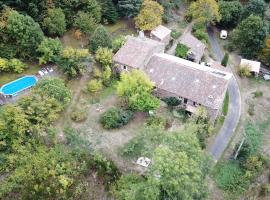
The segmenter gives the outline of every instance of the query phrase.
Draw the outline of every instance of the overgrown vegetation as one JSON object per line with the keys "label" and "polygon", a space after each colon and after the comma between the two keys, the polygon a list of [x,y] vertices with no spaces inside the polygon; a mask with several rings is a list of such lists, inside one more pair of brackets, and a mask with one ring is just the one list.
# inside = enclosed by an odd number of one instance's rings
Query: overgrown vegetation
{"label": "overgrown vegetation", "polygon": [[175,56],[186,59],[187,58],[187,54],[189,50],[189,49],[186,45],[179,43],[178,43],[176,47],[175,54]]}
{"label": "overgrown vegetation", "polygon": [[269,160],[260,153],[260,149],[263,139],[264,135],[267,131],[270,123],[269,117],[266,121],[259,123],[254,123],[248,122],[245,126],[245,136],[243,144],[240,149],[240,142],[235,148],[235,153],[238,153],[236,160],[233,159],[229,161],[223,162],[218,164],[214,171],[214,177],[218,187],[227,192],[228,196],[232,198],[238,197],[247,189],[250,184],[258,175],[261,171],[269,165]]}

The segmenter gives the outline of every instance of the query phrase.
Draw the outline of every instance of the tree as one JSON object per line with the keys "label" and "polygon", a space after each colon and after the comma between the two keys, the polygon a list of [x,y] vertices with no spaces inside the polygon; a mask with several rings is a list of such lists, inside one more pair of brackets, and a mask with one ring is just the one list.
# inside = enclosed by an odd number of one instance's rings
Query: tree
{"label": "tree", "polygon": [[118,4],[119,12],[121,16],[129,17],[133,17],[137,16],[140,10],[141,4],[142,4],[142,0],[118,0]]}
{"label": "tree", "polygon": [[153,29],[162,23],[162,16],[164,12],[164,10],[162,6],[158,3],[154,1],[150,0],[144,0],[141,7],[139,15],[135,18],[135,23],[136,27],[144,31],[147,30],[151,30]]}
{"label": "tree", "polygon": [[154,85],[144,73],[140,71],[136,70],[133,71],[129,73],[122,73],[120,77],[120,81],[117,84],[117,95],[121,97],[124,97],[128,104],[131,109],[143,111],[147,111],[155,109],[160,106],[159,105],[159,100],[153,96],[151,94]]}
{"label": "tree", "polygon": [[270,65],[270,36],[268,36],[265,41],[265,43],[263,49],[261,51],[260,50],[259,57],[262,61],[263,62],[268,65]]}
{"label": "tree", "polygon": [[20,107],[13,105],[7,105],[2,108],[2,109],[0,113],[0,149],[1,151],[6,150],[10,150],[10,149],[12,145],[15,141],[19,141],[22,142],[25,136],[26,131],[29,129],[29,122],[26,118],[26,116],[24,112]]}
{"label": "tree", "polygon": [[80,31],[89,36],[93,33],[97,25],[96,21],[91,14],[80,11],[77,15],[74,22],[74,26],[80,29]]}
{"label": "tree", "polygon": [[221,21],[220,19],[219,25],[226,28],[234,28],[239,22],[241,18],[243,9],[242,5],[239,1],[233,0],[235,1],[219,1],[219,12],[221,16]]}
{"label": "tree", "polygon": [[44,36],[42,31],[38,23],[34,22],[34,21],[31,17],[20,14],[16,11],[11,11],[8,17],[6,29],[7,29],[8,37],[13,41],[17,48],[17,54],[20,56],[25,58],[28,57],[28,58],[34,55],[36,55],[36,49],[43,39]]}
{"label": "tree", "polygon": [[26,64],[25,64],[19,60],[14,58],[9,60],[0,58],[0,72],[3,71],[11,71],[17,73],[22,73],[26,67]]}
{"label": "tree", "polygon": [[45,38],[40,44],[38,47],[37,52],[40,54],[39,61],[40,64],[45,64],[49,62],[56,62],[57,59],[60,55],[63,49],[61,42],[59,39]]}
{"label": "tree", "polygon": [[255,15],[261,17],[262,19],[264,18],[267,7],[267,6],[264,0],[250,0],[244,7],[242,17],[242,19],[245,19],[251,15]]}
{"label": "tree", "polygon": [[112,50],[107,48],[107,47],[104,48],[100,47],[96,52],[95,58],[97,62],[98,61],[102,66],[102,67],[111,66],[112,62],[112,59],[113,55]]}
{"label": "tree", "polygon": [[56,62],[63,70],[68,76],[73,77],[83,74],[87,65],[88,64],[86,63],[91,61],[91,58],[88,49],[74,49],[70,47],[66,47],[61,53],[59,57]]}
{"label": "tree", "polygon": [[116,22],[118,18],[118,14],[116,9],[112,1],[113,0],[101,0],[102,12],[102,20],[104,23],[108,23],[112,24]]}
{"label": "tree", "polygon": [[65,14],[67,23],[69,27],[70,26],[73,25],[74,21],[74,15],[75,17],[78,13],[78,11],[80,11],[88,14],[91,16],[92,16],[96,23],[99,23],[101,20],[101,7],[99,3],[95,0],[68,0],[70,1],[62,0],[56,0],[54,1],[55,7],[62,8]]}
{"label": "tree", "polygon": [[92,52],[96,52],[99,47],[106,47],[111,48],[112,46],[112,40],[110,35],[106,29],[101,25],[99,26],[98,26],[94,32],[93,36],[90,39],[90,49]]}
{"label": "tree", "polygon": [[161,192],[162,199],[174,199],[172,198],[190,200],[197,199],[201,195],[202,191],[202,173],[198,163],[187,155],[185,152],[175,152],[168,147],[161,147],[156,148],[153,159],[154,163],[150,169],[149,182],[157,182],[158,185],[160,185],[160,190],[163,191],[163,195]]}
{"label": "tree", "polygon": [[221,17],[219,13],[219,8],[218,3],[214,0],[199,0],[192,3],[191,4],[188,11],[189,13],[195,21],[207,24],[210,23],[220,22]]}
{"label": "tree", "polygon": [[112,70],[111,70],[110,66],[105,66],[104,69],[102,76],[102,81],[105,86],[109,86],[111,79],[112,74]]}
{"label": "tree", "polygon": [[48,12],[47,16],[43,19],[43,23],[42,23],[44,28],[48,33],[48,34],[52,36],[56,35],[61,36],[65,33],[66,29],[66,26],[65,15],[61,8],[55,8],[53,9],[49,9]]}
{"label": "tree", "polygon": [[70,102],[71,98],[71,93],[69,89],[66,86],[63,80],[58,78],[45,78],[38,82],[34,89],[35,94],[36,93],[40,93],[38,94],[43,95],[56,99],[59,102],[61,102],[63,108]]}
{"label": "tree", "polygon": [[232,37],[231,44],[234,48],[238,49],[243,56],[248,58],[252,58],[257,55],[259,51],[263,48],[264,43],[267,33],[267,28],[264,23],[262,19],[260,17],[251,15],[240,23],[232,33]]}
{"label": "tree", "polygon": [[79,151],[76,153],[65,146],[59,145],[53,148],[49,148],[43,145],[33,142],[24,147],[20,146],[18,152],[12,154],[7,158],[11,161],[10,165],[15,165],[13,170],[12,170],[1,184],[0,193],[0,198],[7,199],[12,199],[11,195],[15,195],[20,199],[80,199],[80,197],[84,191],[85,187],[84,182],[80,178],[85,171],[86,173],[88,166],[87,162],[89,156]]}

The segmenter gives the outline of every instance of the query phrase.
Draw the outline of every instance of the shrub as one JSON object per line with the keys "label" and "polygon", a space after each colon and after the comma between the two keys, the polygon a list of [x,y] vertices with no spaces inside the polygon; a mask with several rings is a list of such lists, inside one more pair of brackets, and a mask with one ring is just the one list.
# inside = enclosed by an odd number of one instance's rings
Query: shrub
{"label": "shrub", "polygon": [[96,67],[94,68],[92,74],[93,72],[93,77],[97,79],[101,78],[102,76],[102,74],[100,70]]}
{"label": "shrub", "polygon": [[96,56],[95,57],[96,61],[97,61],[103,66],[101,67],[110,66],[112,63],[112,59],[113,55],[112,50],[107,48],[102,48],[100,46],[96,52]]}
{"label": "shrub", "polygon": [[109,129],[117,128],[121,127],[125,125],[131,120],[133,116],[133,112],[129,110],[124,110],[120,108],[117,108],[113,107],[101,115],[100,122],[103,126],[104,128]]}
{"label": "shrub", "polygon": [[105,86],[109,86],[111,81],[111,74],[112,76],[111,68],[109,66],[105,66],[105,68],[102,75],[102,81]]}
{"label": "shrub", "polygon": [[76,122],[78,122],[85,121],[87,118],[87,113],[85,109],[79,109],[77,108],[73,110],[71,114],[71,119]]}
{"label": "shrub", "polygon": [[94,79],[90,81],[87,86],[87,90],[91,93],[95,93],[101,90],[102,88],[102,82],[96,79]]}
{"label": "shrub", "polygon": [[187,57],[187,53],[189,50],[189,49],[186,45],[182,44],[178,43],[180,44],[177,44],[175,55],[176,56],[182,58],[186,58]]}
{"label": "shrub", "polygon": [[126,42],[126,38],[123,36],[121,36],[117,38],[112,41],[112,46],[113,52],[117,52],[125,43]]}
{"label": "shrub", "polygon": [[240,66],[239,72],[238,72],[240,77],[250,77],[251,75],[251,73],[249,67],[245,66]]}
{"label": "shrub", "polygon": [[173,30],[171,33],[171,37],[175,40],[179,38],[182,34],[180,31]]}
{"label": "shrub", "polygon": [[250,104],[248,110],[249,115],[252,116],[255,114],[255,105],[254,104]]}
{"label": "shrub", "polygon": [[147,126],[152,127],[156,127],[165,128],[166,123],[166,119],[162,117],[156,116],[151,116],[147,119],[146,124]]}
{"label": "shrub", "polygon": [[264,196],[269,196],[270,194],[270,183],[266,183],[262,185],[261,188],[260,194]]}
{"label": "shrub", "polygon": [[193,33],[195,37],[202,41],[207,43],[208,41],[208,34],[203,30],[200,29],[198,30]]}
{"label": "shrub", "polygon": [[201,31],[205,30],[206,26],[204,23],[202,23],[196,22],[198,23],[194,23],[192,27],[192,33],[197,32],[195,31],[201,30]]}
{"label": "shrub", "polygon": [[76,17],[74,22],[74,26],[80,29],[80,31],[89,36],[92,34],[95,29],[97,25],[96,21],[92,15],[92,14],[79,11]]}
{"label": "shrub", "polygon": [[221,62],[221,65],[225,67],[227,66],[229,58],[229,54],[226,52]]}
{"label": "shrub", "polygon": [[112,46],[112,40],[110,35],[108,31],[101,25],[95,29],[93,36],[90,39],[90,49],[92,52],[96,52],[99,47],[106,47],[111,48]]}
{"label": "shrub", "polygon": [[258,172],[262,169],[263,165],[263,162],[261,161],[259,156],[253,155],[251,157],[250,155],[244,163],[243,166],[245,169],[245,170],[253,172]]}
{"label": "shrub", "polygon": [[254,94],[254,98],[262,97],[263,96],[263,92],[258,90],[257,90],[252,94]]}
{"label": "shrub", "polygon": [[181,100],[177,99],[179,98],[173,97],[168,97],[163,99],[162,100],[169,106],[177,106],[181,104]]}
{"label": "shrub", "polygon": [[24,70],[26,66],[24,63],[17,59],[11,59],[8,64],[10,70],[16,73],[22,73]]}

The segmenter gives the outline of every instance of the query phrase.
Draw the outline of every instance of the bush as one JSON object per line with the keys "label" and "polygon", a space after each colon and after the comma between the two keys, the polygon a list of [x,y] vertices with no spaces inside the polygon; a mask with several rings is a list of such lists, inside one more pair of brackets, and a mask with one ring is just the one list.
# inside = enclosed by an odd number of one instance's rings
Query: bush
{"label": "bush", "polygon": [[240,77],[250,77],[251,75],[251,73],[249,67],[244,66],[240,66],[239,72],[238,72]]}
{"label": "bush", "polygon": [[96,52],[95,58],[97,62],[98,62],[103,66],[101,67],[110,66],[112,64],[112,60],[113,54],[111,49],[99,47],[97,51]]}
{"label": "bush", "polygon": [[262,97],[263,96],[263,92],[258,90],[257,90],[252,94],[254,94],[254,98]]}
{"label": "bush", "polygon": [[260,194],[263,196],[269,196],[270,194],[270,183],[266,183],[262,185],[261,188]]}
{"label": "bush", "polygon": [[192,27],[192,33],[194,33],[199,30],[204,31],[206,27],[207,26],[203,23],[194,23]]}
{"label": "bush", "polygon": [[248,109],[248,113],[251,117],[252,116],[255,114],[255,105],[254,104],[250,104]]}
{"label": "bush", "polygon": [[71,119],[76,122],[81,122],[86,120],[87,118],[87,113],[85,109],[79,109],[77,108],[73,110],[71,114]]}
{"label": "bush", "polygon": [[94,31],[96,27],[97,26],[96,21],[92,15],[92,14],[79,11],[75,19],[74,24],[75,27],[79,28],[79,30],[85,34],[85,35],[90,36]]}
{"label": "bush", "polygon": [[171,37],[175,40],[179,38],[182,34],[180,31],[173,30],[171,33]]}
{"label": "bush", "polygon": [[166,119],[162,117],[156,116],[151,116],[147,119],[146,124],[147,126],[152,127],[156,127],[165,128],[166,123]]}
{"label": "bush", "polygon": [[96,52],[99,47],[106,47],[111,48],[112,46],[112,41],[110,33],[101,25],[95,29],[93,36],[90,39],[90,49],[92,52]]}
{"label": "bush", "polygon": [[162,99],[168,106],[173,106],[171,107],[176,106],[177,106],[181,104],[181,100],[177,99],[179,98],[173,97],[169,97]]}
{"label": "bush", "polygon": [[96,67],[94,68],[92,74],[93,72],[93,77],[97,79],[101,78],[102,76],[102,74],[100,70]]}
{"label": "bush", "polygon": [[227,66],[229,58],[229,54],[226,52],[221,62],[221,65],[225,67]]}
{"label": "bush", "polygon": [[204,30],[198,29],[200,30],[197,30],[193,33],[196,38],[202,41],[207,43],[208,41],[208,35]]}
{"label": "bush", "polygon": [[114,53],[115,53],[125,44],[126,40],[127,39],[123,36],[121,36],[117,38],[112,41],[112,48]]}
{"label": "bush", "polygon": [[90,81],[87,86],[87,90],[91,93],[95,93],[99,92],[102,88],[102,82],[96,79],[94,79]]}
{"label": "bush", "polygon": [[182,58],[186,58],[187,56],[187,52],[188,54],[189,49],[186,45],[182,44],[178,43],[180,44],[177,44],[175,55],[176,56]]}
{"label": "bush", "polygon": [[133,116],[133,112],[129,110],[124,110],[120,108],[111,108],[101,115],[100,122],[103,126],[104,128],[109,129],[117,128],[121,127],[125,125],[131,120]]}

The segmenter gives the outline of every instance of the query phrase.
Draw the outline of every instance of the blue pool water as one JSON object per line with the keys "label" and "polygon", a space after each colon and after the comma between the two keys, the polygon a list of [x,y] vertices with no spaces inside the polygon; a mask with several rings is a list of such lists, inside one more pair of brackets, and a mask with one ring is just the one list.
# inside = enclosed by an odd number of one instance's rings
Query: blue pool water
{"label": "blue pool water", "polygon": [[35,85],[37,81],[37,78],[34,76],[25,76],[23,77],[11,82],[4,85],[0,88],[0,92],[4,94],[5,95],[10,95],[15,96],[20,92]]}

